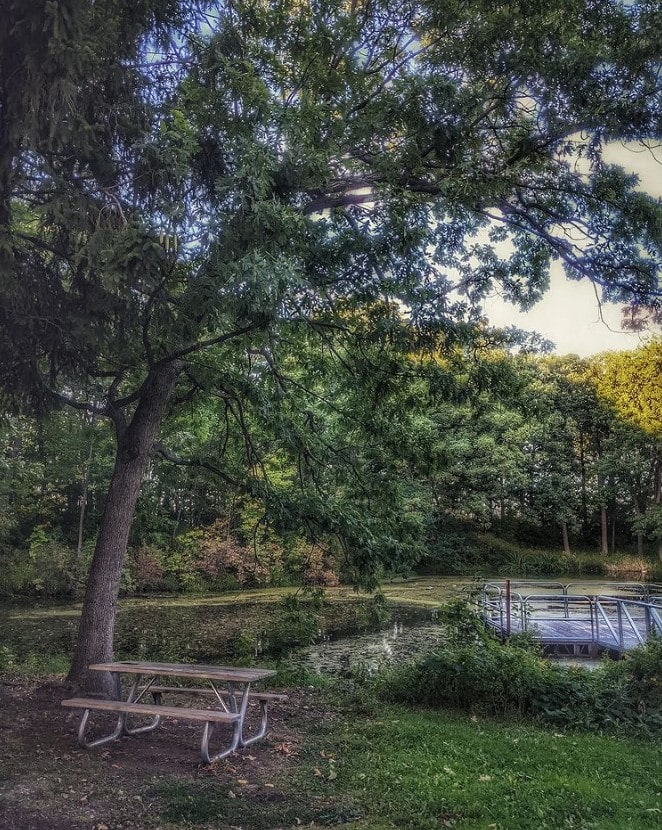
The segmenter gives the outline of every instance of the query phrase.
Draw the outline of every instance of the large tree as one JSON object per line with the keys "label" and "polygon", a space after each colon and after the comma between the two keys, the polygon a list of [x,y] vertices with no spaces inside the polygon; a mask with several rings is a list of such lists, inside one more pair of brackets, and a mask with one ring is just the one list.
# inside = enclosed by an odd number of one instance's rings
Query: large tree
{"label": "large tree", "polygon": [[[479,318],[479,301],[495,284],[516,302],[532,303],[546,288],[550,260],[561,259],[571,277],[591,279],[608,298],[653,304],[659,303],[660,207],[635,189],[636,179],[603,161],[602,150],[611,141],[645,141],[660,135],[659,4],[650,0],[551,0],[541,3],[488,0],[362,0],[196,2],[192,0],[8,1],[0,25],[0,380],[8,402],[35,409],[67,404],[113,420],[118,450],[86,593],[71,679],[89,686],[88,663],[111,657],[117,589],[136,499],[162,423],[178,402],[199,394],[215,394],[240,425],[252,374],[235,370],[238,363],[275,374],[274,395],[288,395],[279,357],[281,345],[304,331],[345,365],[353,343],[397,342],[404,311],[410,334],[448,341],[466,335]],[[247,435],[247,460],[259,467]]]}

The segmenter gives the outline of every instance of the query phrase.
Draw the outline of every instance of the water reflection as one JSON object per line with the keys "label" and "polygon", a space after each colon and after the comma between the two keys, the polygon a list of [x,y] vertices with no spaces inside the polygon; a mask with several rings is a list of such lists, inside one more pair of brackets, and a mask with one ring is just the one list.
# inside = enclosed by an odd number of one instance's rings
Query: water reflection
{"label": "water reflection", "polygon": [[444,637],[442,628],[433,622],[416,625],[408,625],[402,621],[396,621],[388,629],[375,633],[350,636],[324,642],[309,647],[290,657],[290,662],[321,673],[347,673],[354,670],[361,670],[372,674],[378,671],[380,667],[405,662],[438,645]]}

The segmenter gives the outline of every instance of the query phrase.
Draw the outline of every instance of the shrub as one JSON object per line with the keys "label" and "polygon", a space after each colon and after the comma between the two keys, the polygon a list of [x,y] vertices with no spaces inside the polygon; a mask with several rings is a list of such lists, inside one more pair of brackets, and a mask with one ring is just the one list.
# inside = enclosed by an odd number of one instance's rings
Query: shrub
{"label": "shrub", "polygon": [[454,603],[442,611],[442,618],[448,623],[449,641],[439,649],[408,665],[383,672],[376,681],[379,695],[384,699],[465,711],[490,716],[523,716],[561,727],[565,726],[593,730],[605,730],[621,727],[658,732],[662,731],[662,642],[654,641],[630,654],[627,659],[619,663],[606,663],[594,671],[551,663],[540,656],[536,646],[521,640],[503,644],[486,633],[467,610]]}
{"label": "shrub", "polygon": [[129,551],[127,566],[130,572],[137,591],[144,592],[158,590],[163,587],[166,570],[163,552],[151,546],[144,545]]}
{"label": "shrub", "polygon": [[277,624],[269,632],[266,645],[269,654],[280,660],[294,647],[309,645],[321,634],[321,621],[323,597],[322,591],[318,589],[311,592],[310,598],[303,600],[294,595],[288,595],[280,602],[283,613]]}
{"label": "shrub", "polygon": [[639,648],[627,653],[624,660],[612,664],[607,667],[608,673],[616,682],[620,682],[624,685],[627,694],[640,713],[652,716],[656,714],[662,719],[662,638],[652,638],[645,647]]}

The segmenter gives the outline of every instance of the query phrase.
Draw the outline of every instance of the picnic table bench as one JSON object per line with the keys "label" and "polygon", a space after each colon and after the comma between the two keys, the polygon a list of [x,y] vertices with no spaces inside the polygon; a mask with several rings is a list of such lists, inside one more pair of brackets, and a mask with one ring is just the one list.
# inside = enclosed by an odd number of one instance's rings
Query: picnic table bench
{"label": "picnic table bench", "polygon": [[[90,670],[110,672],[114,678],[115,700],[110,700],[88,697],[77,697],[61,701],[64,707],[84,709],[78,732],[78,744],[88,749],[113,741],[125,735],[136,735],[156,729],[162,717],[204,722],[201,742],[201,755],[204,762],[209,763],[226,757],[238,748],[249,745],[266,735],[268,723],[268,706],[270,702],[288,700],[286,695],[251,691],[251,684],[275,675],[275,671],[266,669],[133,661],[92,664]],[[93,739],[86,737],[91,711],[112,712],[118,715],[116,726],[109,734]],[[212,699],[217,708],[203,708],[163,705],[163,695],[185,695]],[[208,743],[217,724],[224,724],[232,727],[231,737],[222,749],[212,754]],[[251,701],[258,702],[260,709],[260,724],[253,734],[246,736],[244,732],[246,714]],[[185,686],[157,685],[156,680],[163,677],[175,677],[182,680],[207,681],[205,686]],[[135,727],[128,725],[128,715],[150,716],[148,723]],[[121,677],[126,674],[134,677],[126,697],[123,697]],[[154,703],[144,702],[147,694],[152,696]]]}

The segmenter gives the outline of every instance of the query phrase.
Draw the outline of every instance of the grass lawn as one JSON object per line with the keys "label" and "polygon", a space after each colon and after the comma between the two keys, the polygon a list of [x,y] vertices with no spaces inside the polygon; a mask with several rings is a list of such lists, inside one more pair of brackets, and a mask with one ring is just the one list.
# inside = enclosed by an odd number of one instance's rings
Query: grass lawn
{"label": "grass lawn", "polygon": [[412,711],[388,707],[379,716],[357,722],[347,719],[324,739],[335,761],[327,766],[335,771],[334,785],[343,798],[363,807],[362,827],[376,828],[402,827],[411,830],[456,827],[466,830],[525,830],[543,828],[594,828],[601,830],[660,828],[662,821],[662,757],[659,745],[610,737],[558,733],[532,727],[481,721],[429,711]]}
{"label": "grass lawn", "polygon": [[192,791],[173,780],[158,787],[171,827],[238,827],[256,830],[281,827],[350,825],[357,830],[396,828],[419,830],[455,827],[459,830],[561,830],[565,828],[607,830],[658,830],[662,821],[662,759],[660,744],[613,737],[563,733],[510,723],[496,723],[424,710],[412,712],[400,707],[355,707],[333,695],[334,718],[308,724],[299,765],[285,777],[274,776],[273,800],[266,809],[242,794],[241,783],[229,797],[207,782],[199,782]]}

